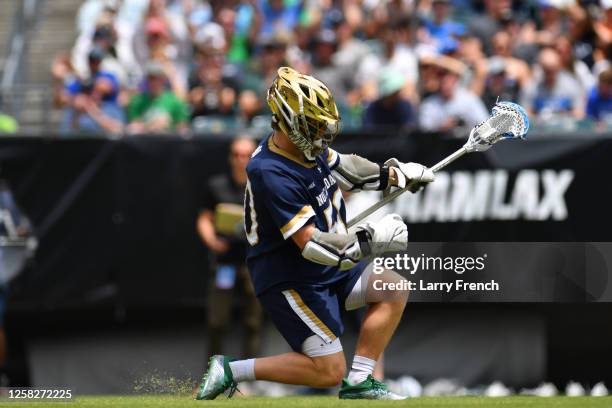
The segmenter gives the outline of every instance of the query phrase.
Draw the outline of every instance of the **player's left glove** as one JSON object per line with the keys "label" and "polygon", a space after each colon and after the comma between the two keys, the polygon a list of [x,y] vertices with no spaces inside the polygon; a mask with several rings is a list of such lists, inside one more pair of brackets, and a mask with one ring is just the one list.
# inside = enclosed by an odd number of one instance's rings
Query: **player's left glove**
{"label": "player's left glove", "polygon": [[435,176],[432,170],[420,164],[411,162],[407,163],[403,163],[395,158],[391,158],[385,162],[385,165],[396,170],[395,173],[397,177],[397,187],[403,188],[411,182],[416,181],[415,185],[409,190],[414,193],[428,183],[434,181]]}
{"label": "player's left glove", "polygon": [[379,255],[390,252],[406,250],[408,245],[408,233],[406,225],[398,214],[389,214],[377,222],[372,222],[368,221],[357,226],[356,232],[361,249],[363,255],[367,256],[371,254],[375,255]]}

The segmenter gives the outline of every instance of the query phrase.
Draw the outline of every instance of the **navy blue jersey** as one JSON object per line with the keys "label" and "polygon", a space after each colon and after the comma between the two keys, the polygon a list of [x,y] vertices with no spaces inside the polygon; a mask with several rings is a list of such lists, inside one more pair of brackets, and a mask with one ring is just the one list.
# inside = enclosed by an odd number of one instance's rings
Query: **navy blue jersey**
{"label": "navy blue jersey", "polygon": [[247,252],[247,261],[256,291],[258,294],[273,286],[286,282],[329,284],[341,279],[342,273],[335,267],[328,267],[311,262],[302,257],[299,248],[290,238],[295,232],[308,223],[313,223],[320,231],[346,233],[346,211],[342,194],[331,171],[339,162],[340,158],[337,152],[329,149],[311,162],[293,156],[275,146],[270,135],[262,142],[254,153],[247,167],[248,179],[245,195],[245,229],[250,246]]}

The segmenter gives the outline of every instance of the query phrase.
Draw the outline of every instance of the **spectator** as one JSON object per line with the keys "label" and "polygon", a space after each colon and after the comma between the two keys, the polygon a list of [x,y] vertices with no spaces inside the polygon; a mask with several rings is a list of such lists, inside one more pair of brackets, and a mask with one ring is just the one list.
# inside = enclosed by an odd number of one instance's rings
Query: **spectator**
{"label": "spectator", "polygon": [[93,48],[88,55],[88,66],[87,75],[82,77],[76,77],[69,82],[64,91],[70,96],[74,96],[81,92],[86,88],[91,87],[95,82],[99,82],[105,86],[98,87],[101,92],[99,97],[106,102],[112,102],[116,104],[120,89],[120,86],[117,77],[112,73],[102,69],[102,62],[106,56],[106,50],[99,48]]}
{"label": "spectator", "polygon": [[553,0],[538,0],[538,14],[540,25],[539,29],[536,34],[536,43],[542,46],[553,46],[555,39],[563,33],[567,31],[559,5]]}
{"label": "spectator", "polygon": [[[240,93],[238,104],[238,116],[237,120],[239,127],[244,128],[261,125],[261,123],[254,123],[256,118],[262,114],[263,112],[262,102],[253,91],[247,90]],[[269,118],[266,118],[263,123],[267,129],[269,125]]]}
{"label": "spectator", "polygon": [[79,8],[76,19],[76,25],[77,31],[80,35],[90,30],[92,26],[92,22],[96,22],[100,20],[106,21],[114,19],[118,11],[120,0],[86,0]]}
{"label": "spectator", "polygon": [[[597,76],[610,68],[612,57],[612,0],[532,0],[528,2],[505,0],[432,0],[417,2],[410,0],[365,1],[239,0],[223,3],[201,0],[85,0],[80,8],[77,23],[78,36],[71,57],[59,56],[53,64],[54,100],[57,106],[66,107],[64,130],[119,131],[123,125],[121,107],[126,106],[144,81],[148,61],[160,63],[173,96],[189,103],[194,128],[211,129],[210,123],[221,123],[224,129],[257,124],[267,108],[261,105],[267,84],[273,79],[279,66],[288,65],[321,78],[333,91],[345,122],[357,124],[366,119],[387,98],[379,94],[379,73],[389,69],[399,73],[406,79],[398,100],[409,103],[413,112],[421,111],[420,101],[436,101],[448,108],[454,98],[446,99],[454,90],[477,96],[488,106],[497,98],[526,101],[536,116],[548,117],[570,112],[572,120],[585,115],[587,95],[593,96]],[[96,71],[115,77],[104,79],[90,69],[89,52],[93,49],[102,50],[104,56]],[[448,76],[449,61],[463,63],[456,85]],[[129,130],[139,129],[141,120],[135,120]],[[542,48],[553,48],[557,57],[552,56]],[[96,98],[84,91],[96,88]],[[559,70],[550,62],[559,57]],[[179,128],[186,129],[187,123],[180,123]],[[81,91],[79,83],[87,84]]]}
{"label": "spectator", "polygon": [[101,70],[112,73],[117,79],[122,86],[128,85],[128,77],[126,67],[128,65],[119,60],[116,45],[117,35],[113,25],[98,25],[92,30],[84,31],[77,40],[72,52],[72,64],[78,76],[87,78],[90,74],[87,60],[89,50],[96,48],[104,51],[104,58],[101,63]]}
{"label": "spectator", "polygon": [[332,20],[330,23],[336,35],[337,41],[337,48],[336,52],[333,56],[334,65],[338,66],[343,72],[347,73],[351,80],[351,88],[354,88],[354,80],[353,76],[357,69],[360,61],[366,57],[370,52],[368,46],[360,39],[355,36],[354,28],[339,10],[338,13],[332,14]]}
{"label": "spectator", "polygon": [[236,7],[236,13],[234,27],[232,34],[230,38],[229,48],[227,56],[230,62],[242,65],[246,64],[251,54],[251,49],[255,43],[261,27],[262,18],[260,10],[255,6],[255,2],[248,0],[242,0]]}
{"label": "spectator", "polygon": [[54,107],[59,108],[65,107],[69,102],[69,96],[66,90],[66,86],[75,80],[76,75],[68,53],[59,53],[54,59],[51,66],[51,71],[53,86],[52,90]]}
{"label": "spectator", "polygon": [[570,74],[563,70],[559,54],[554,49],[546,48],[540,52],[538,67],[539,71],[534,79],[522,92],[521,103],[531,115],[542,120],[549,119],[558,115],[564,115],[568,113],[576,119],[581,119],[584,115],[584,102],[585,96],[581,86]]}
{"label": "spectator", "polygon": [[603,13],[602,18],[594,24],[594,29],[597,36],[598,40],[602,47],[606,47],[612,44],[612,0],[601,0],[601,6]]}
{"label": "spectator", "polygon": [[591,92],[589,96],[586,109],[586,113],[589,118],[599,122],[604,122],[608,124],[608,126],[612,125],[612,69],[608,68],[599,75],[598,80],[598,85]]}
{"label": "spectator", "polygon": [[360,106],[360,95],[357,89],[355,73],[357,70],[361,61],[369,55],[371,51],[365,42],[355,36],[354,28],[344,16],[340,10],[333,10],[336,12],[330,12],[328,16],[329,23],[336,35],[337,43],[336,51],[332,57],[333,65],[339,69],[342,78],[341,83],[344,90],[342,103],[348,107],[355,108]]}
{"label": "spectator", "polygon": [[122,131],[124,122],[124,113],[118,102],[119,86],[117,79],[112,73],[101,70],[101,63],[105,56],[105,51],[95,47],[89,54],[88,59],[89,76],[84,79],[76,78],[66,86],[64,100],[68,102],[68,107],[65,111],[60,130],[63,134],[77,131],[99,133],[103,132],[118,133]]}
{"label": "spectator", "polygon": [[597,77],[602,72],[612,66],[612,44],[605,46],[598,46],[595,50],[593,54],[594,60],[595,62],[592,69],[593,74]]}
{"label": "spectator", "polygon": [[487,119],[488,113],[480,98],[475,94],[459,85],[459,81],[464,72],[465,68],[461,62],[449,57],[437,57],[432,63],[439,67],[440,85],[439,91],[425,99],[421,106],[419,120],[420,126],[424,129],[430,131],[448,130],[460,126],[472,127]]}
{"label": "spectator", "polygon": [[312,58],[312,70],[311,74],[323,82],[328,85],[337,102],[343,104],[346,100],[347,96],[350,91],[351,82],[340,68],[334,64],[333,57],[337,49],[337,38],[334,31],[327,29],[319,32],[315,38],[314,51]]}
{"label": "spectator", "polygon": [[256,57],[251,62],[246,71],[243,83],[243,89],[250,90],[260,97],[265,99],[265,91],[276,75],[279,67],[286,65],[288,38],[282,35],[262,35],[258,40],[259,52]]}
{"label": "spectator", "polygon": [[461,83],[466,88],[478,96],[482,95],[484,91],[487,73],[487,59],[482,49],[482,45],[479,39],[473,36],[464,36],[461,40],[460,47],[455,54],[455,57],[465,64],[466,69],[461,79]]}
{"label": "spectator", "polygon": [[593,56],[597,37],[594,29],[594,25],[588,12],[577,4],[568,8],[568,32],[576,58],[584,62],[591,69],[595,63]]}
{"label": "spectator", "polygon": [[175,93],[182,98],[186,97],[187,83],[192,47],[187,26],[183,18],[167,10],[165,0],[150,0],[149,6],[145,16],[142,29],[138,31],[134,38],[133,48],[135,57],[138,62],[140,71],[143,72],[148,61],[153,60],[163,63],[166,71]]}
{"label": "spectator", "polygon": [[451,19],[450,17],[451,11],[451,0],[432,0],[432,19],[427,20],[425,24],[426,29],[429,35],[437,46],[443,44],[449,40],[453,40],[465,34],[465,29],[464,25]]}
{"label": "spectator", "polygon": [[504,60],[506,67],[506,75],[514,81],[518,82],[519,86],[524,86],[528,84],[531,78],[531,73],[529,65],[523,60],[516,58],[512,55],[512,38],[506,31],[500,31],[493,36],[492,41],[492,54],[493,56]]}
{"label": "spectator", "polygon": [[479,38],[487,55],[491,55],[492,47],[491,41],[493,37],[498,31],[502,30],[504,25],[510,21],[512,16],[511,0],[484,0],[485,8],[485,14],[481,14],[476,16],[470,20],[468,28],[472,34]]}
{"label": "spectator", "polygon": [[582,61],[575,58],[572,44],[568,37],[564,36],[558,36],[554,42],[555,48],[560,57],[563,68],[568,74],[572,75],[575,80],[579,83],[585,95],[594,87],[596,82],[595,79],[587,65]]}
{"label": "spectator", "polygon": [[484,104],[487,109],[493,107],[498,100],[503,101],[508,101],[517,102],[518,100],[520,90],[518,82],[507,74],[507,61],[499,57],[494,57],[488,60],[488,73],[484,92],[482,98]]}
{"label": "spectator", "polygon": [[199,53],[198,58],[198,64],[189,82],[189,99],[191,106],[192,113],[191,114],[192,118],[209,115],[228,116],[233,116],[235,113],[235,104],[239,87],[238,83],[237,72],[232,67],[225,64],[225,57],[221,50],[210,48]]}
{"label": "spectator", "polygon": [[415,120],[414,110],[410,102],[402,97],[401,91],[405,85],[405,78],[399,73],[388,69],[383,71],[379,74],[378,83],[379,98],[370,104],[367,108],[364,114],[363,123],[364,127],[392,127],[396,129],[414,124]]}
{"label": "spectator", "polygon": [[393,25],[385,28],[382,32],[382,53],[371,53],[362,61],[356,74],[356,83],[360,88],[362,97],[366,102],[377,99],[376,81],[381,71],[388,68],[401,74],[406,80],[403,91],[404,95],[416,101],[415,88],[418,78],[418,64],[416,56],[411,45],[410,18],[403,18],[395,21]]}
{"label": "spectator", "polygon": [[260,34],[268,35],[285,34],[292,32],[299,22],[300,14],[302,10],[302,3],[297,0],[258,0],[258,7],[262,14],[262,22]]}
{"label": "spectator", "polygon": [[245,262],[246,254],[246,240],[243,227],[243,207],[244,191],[247,180],[246,166],[256,146],[252,139],[238,138],[233,141],[230,148],[230,172],[221,174],[210,179],[207,186],[202,203],[202,208],[197,223],[197,228],[201,238],[212,254],[211,263],[214,278],[210,285],[208,300],[209,355],[222,354],[228,329],[235,327],[232,317],[232,309],[236,299],[240,299],[243,308],[242,321],[245,330],[242,347],[242,357],[257,355],[259,346],[262,312],[256,297]]}
{"label": "spectator", "polygon": [[164,69],[161,64],[151,61],[146,68],[146,78],[145,89],[137,95],[133,96],[128,105],[128,119],[129,123],[128,130],[131,133],[156,132],[166,132],[173,131],[184,132],[188,130],[188,126],[189,114],[188,107],[173,91],[168,89],[167,78]]}

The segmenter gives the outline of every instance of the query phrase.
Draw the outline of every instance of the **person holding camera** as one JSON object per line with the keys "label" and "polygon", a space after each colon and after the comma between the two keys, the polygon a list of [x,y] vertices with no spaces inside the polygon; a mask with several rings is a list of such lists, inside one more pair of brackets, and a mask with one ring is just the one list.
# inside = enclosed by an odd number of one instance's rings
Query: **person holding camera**
{"label": "person holding camera", "polygon": [[207,307],[209,342],[209,356],[222,353],[222,344],[229,328],[234,326],[231,312],[236,300],[240,298],[242,307],[242,324],[245,330],[242,345],[242,356],[256,355],[258,350],[262,315],[261,308],[255,296],[254,289],[245,263],[246,255],[246,240],[243,224],[243,207],[244,193],[247,180],[246,166],[257,145],[251,138],[237,138],[231,144],[229,157],[230,171],[216,176],[209,179],[202,203],[202,208],[197,223],[198,232],[211,255],[211,263],[214,273],[209,289]]}

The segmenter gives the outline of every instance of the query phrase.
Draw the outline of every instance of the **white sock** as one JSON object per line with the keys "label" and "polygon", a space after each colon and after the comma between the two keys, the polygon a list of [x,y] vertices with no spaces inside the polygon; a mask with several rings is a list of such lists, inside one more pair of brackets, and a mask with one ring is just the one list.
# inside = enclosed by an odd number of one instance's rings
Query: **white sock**
{"label": "white sock", "polygon": [[233,377],[233,378],[236,383],[244,381],[251,381],[255,380],[255,359],[248,359],[246,360],[241,360],[230,362],[229,364]]}
{"label": "white sock", "polygon": [[368,375],[372,374],[376,364],[376,361],[359,355],[355,355],[354,358],[351,369],[348,376],[348,381],[351,385],[355,385],[364,381],[367,379]]}

